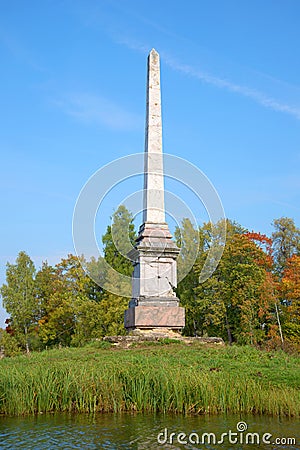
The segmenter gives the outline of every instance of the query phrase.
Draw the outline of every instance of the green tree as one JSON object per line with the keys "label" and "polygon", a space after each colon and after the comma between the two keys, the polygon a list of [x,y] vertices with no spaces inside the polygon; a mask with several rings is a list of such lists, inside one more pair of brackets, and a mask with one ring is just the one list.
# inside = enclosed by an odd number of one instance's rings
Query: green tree
{"label": "green tree", "polygon": [[42,265],[41,269],[37,271],[35,279],[35,293],[37,301],[38,309],[38,320],[44,319],[47,314],[49,307],[48,303],[50,298],[53,293],[57,289],[58,281],[58,277],[56,269],[45,261]]}
{"label": "green tree", "polygon": [[[105,290],[100,303],[103,333],[106,334],[124,334],[124,312],[128,303],[128,298],[121,296],[123,292],[127,291],[127,284],[119,280],[115,272],[131,277],[133,270],[132,262],[125,256],[135,243],[136,235],[132,215],[123,204],[114,212],[112,218],[112,225],[107,227],[107,230],[102,239],[104,250],[104,258],[111,268],[104,273],[106,278],[104,285]],[[109,286],[114,286],[114,290],[120,292],[120,296],[109,291]]]}
{"label": "green tree", "polygon": [[136,234],[133,222],[133,218],[131,214],[124,205],[120,205],[116,211],[112,214],[112,225],[107,227],[107,232],[103,235],[102,240],[104,248],[104,257],[107,263],[114,269],[124,275],[131,276],[133,269],[131,262],[126,255],[134,244],[136,238]]}
{"label": "green tree", "polygon": [[60,344],[65,345],[82,345],[93,337],[100,334],[99,330],[100,328],[98,317],[99,304],[99,297],[102,291],[91,279],[84,270],[85,262],[83,257],[80,258],[71,254],[66,258],[62,260],[54,268],[45,263],[42,268],[37,274],[36,279],[36,291],[40,307],[39,334],[43,343],[48,346]]}
{"label": "green tree", "polygon": [[180,249],[180,253],[177,259],[177,271],[179,282],[176,291],[177,296],[179,297],[181,306],[185,306],[186,322],[183,332],[184,334],[197,336],[202,323],[203,319],[199,306],[199,300],[196,294],[195,290],[199,283],[199,277],[195,272],[194,266],[195,262],[203,253],[203,234],[196,229],[188,218],[184,218],[180,227],[176,227],[174,235],[176,244]]}
{"label": "green tree", "polygon": [[4,352],[4,355],[9,357],[19,355],[21,352],[21,348],[16,338],[12,334],[8,333],[4,330],[0,329],[0,353]]}
{"label": "green tree", "polygon": [[[224,332],[224,317],[225,313],[222,295],[222,285],[223,281],[214,274],[204,283],[199,283],[199,278],[208,256],[213,264],[215,255],[212,245],[219,251],[220,246],[224,246],[224,223],[220,221],[212,227],[211,223],[205,223],[197,231],[188,219],[183,219],[181,227],[175,230],[175,236],[177,245],[182,248],[178,261],[179,274],[185,264],[191,265],[191,260],[195,260],[195,250],[197,255],[194,265],[184,279],[178,283],[177,293],[180,299],[182,305],[186,310],[186,325],[184,329],[184,334],[191,335],[216,335]],[[236,234],[242,234],[245,230],[239,224],[226,220],[227,235],[230,237]]]}
{"label": "green tree", "polygon": [[[228,262],[226,258],[229,248],[229,244],[234,236],[240,236],[245,230],[240,225],[227,219],[226,223],[227,239],[224,251],[220,262],[214,273],[203,283],[199,284],[195,290],[198,300],[199,308],[199,313],[202,318],[201,324],[200,335],[213,335],[222,336],[225,340],[228,335],[229,344],[233,341],[231,317],[231,304],[228,305],[225,299],[225,292],[228,287],[228,283],[226,269]],[[199,277],[205,261],[209,255],[209,251],[215,239],[218,239],[218,228],[223,228],[222,222],[212,227],[211,223],[204,223],[200,230],[203,236],[203,248],[199,258],[195,265],[195,274]]]}
{"label": "green tree", "polygon": [[75,260],[77,258],[70,254],[67,259],[64,259],[54,267],[50,266],[47,262],[43,263],[42,267],[38,272],[36,276],[35,290],[39,306],[39,336],[44,346],[51,346],[59,344],[65,345],[69,345],[71,341],[71,337],[74,327],[74,312],[72,308],[72,295],[75,290],[71,288],[71,276],[67,275],[68,268],[74,268]]}
{"label": "green tree", "polygon": [[294,254],[300,254],[300,229],[296,227],[293,219],[286,217],[282,217],[274,220],[272,224],[275,230],[272,234],[275,261],[278,274],[282,276],[284,269],[286,268],[287,262]]}
{"label": "green tree", "polygon": [[[125,255],[134,243],[135,234],[132,216],[122,204],[112,216],[112,225],[108,227],[103,239],[105,260],[109,265],[109,270],[103,263],[103,258],[93,259],[87,263],[83,257],[77,257],[73,255],[69,255],[53,268],[45,264],[37,275],[37,281],[36,290],[39,301],[40,308],[39,333],[44,345],[82,345],[92,339],[101,337],[106,334],[118,334],[124,332],[123,317],[127,305],[128,299],[121,295],[125,287],[118,281],[114,270],[129,277],[132,272],[132,264]],[[118,290],[120,295],[113,294],[102,287],[114,286],[114,290]],[[101,287],[93,280],[99,281]],[[89,272],[93,279],[88,276]]]}
{"label": "green tree", "polygon": [[75,346],[82,346],[92,340],[97,338],[101,338],[104,334],[103,329],[104,316],[101,307],[101,303],[95,301],[88,298],[82,298],[75,304],[75,324],[71,338],[71,344]]}
{"label": "green tree", "polygon": [[6,284],[3,284],[0,290],[3,300],[3,305],[9,314],[11,319],[10,324],[14,332],[14,336],[21,345],[26,348],[27,354],[30,350],[30,336],[33,331],[33,327],[36,323],[38,311],[35,293],[34,279],[35,277],[35,267],[33,262],[25,252],[21,251],[18,256],[15,264],[7,263],[6,278]]}

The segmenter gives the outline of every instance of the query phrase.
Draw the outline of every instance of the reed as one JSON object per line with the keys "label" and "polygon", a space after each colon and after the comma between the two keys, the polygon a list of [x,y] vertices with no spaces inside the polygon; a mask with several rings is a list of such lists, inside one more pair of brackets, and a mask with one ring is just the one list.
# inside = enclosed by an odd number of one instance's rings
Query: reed
{"label": "reed", "polygon": [[168,344],[170,345],[150,346],[126,350],[116,349],[98,349],[92,348],[52,350],[34,354],[29,357],[21,356],[0,360],[0,413],[12,415],[32,414],[59,411],[84,413],[129,411],[172,412],[187,414],[249,413],[300,417],[300,359],[280,353],[267,353],[246,347],[234,348],[207,348],[195,345],[188,347],[182,344]]}

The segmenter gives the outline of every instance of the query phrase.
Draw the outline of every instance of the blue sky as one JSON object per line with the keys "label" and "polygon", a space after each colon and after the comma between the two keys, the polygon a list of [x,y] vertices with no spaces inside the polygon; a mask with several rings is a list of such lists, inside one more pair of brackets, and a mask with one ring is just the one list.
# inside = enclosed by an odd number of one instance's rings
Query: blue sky
{"label": "blue sky", "polygon": [[[272,232],[272,219],[284,216],[292,217],[300,227],[300,176],[300,62],[299,53],[300,31],[300,3],[295,0],[250,1],[228,0],[149,1],[144,0],[110,1],[101,0],[11,1],[2,0],[0,7],[0,44],[1,66],[0,76],[1,120],[0,142],[1,154],[1,227],[0,284],[5,281],[5,265],[7,261],[14,262],[19,251],[25,250],[39,268],[43,259],[54,264],[69,253],[74,253],[72,238],[72,214],[77,197],[83,185],[95,171],[116,158],[143,151],[144,139],[146,56],[154,46],[161,55],[164,151],[186,159],[196,165],[207,175],[218,191],[227,216],[248,228],[268,234]],[[104,233],[114,209],[122,199],[125,191],[120,187],[106,202],[97,223],[99,236]],[[5,316],[4,310],[0,310],[0,327]],[[137,180],[137,189],[141,188],[141,180]]]}

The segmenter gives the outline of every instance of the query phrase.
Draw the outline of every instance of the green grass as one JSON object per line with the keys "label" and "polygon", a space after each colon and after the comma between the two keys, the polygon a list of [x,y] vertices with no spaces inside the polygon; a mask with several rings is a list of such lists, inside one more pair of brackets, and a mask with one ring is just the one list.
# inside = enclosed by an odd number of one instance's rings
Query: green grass
{"label": "green grass", "polygon": [[60,349],[0,360],[0,413],[15,415],[57,411],[84,412],[157,411],[189,414],[248,413],[293,416],[300,417],[300,358],[280,352],[262,352],[250,347],[210,347],[197,344],[189,345],[169,342],[164,344],[150,345],[125,349],[108,348],[107,343],[78,349]]}

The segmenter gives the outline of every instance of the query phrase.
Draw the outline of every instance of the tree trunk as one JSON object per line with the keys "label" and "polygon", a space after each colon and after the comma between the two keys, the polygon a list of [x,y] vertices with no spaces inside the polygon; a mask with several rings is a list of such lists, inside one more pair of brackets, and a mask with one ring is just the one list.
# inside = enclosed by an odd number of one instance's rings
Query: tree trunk
{"label": "tree trunk", "polygon": [[197,337],[197,321],[196,323],[195,319],[193,319],[193,323],[194,333],[194,337]]}
{"label": "tree trunk", "polygon": [[282,332],[281,323],[280,319],[279,314],[277,303],[275,300],[275,306],[277,321],[278,323],[280,336],[282,344],[284,345],[284,341]]}
{"label": "tree trunk", "polygon": [[24,329],[25,335],[25,339],[26,353],[29,354],[30,352],[28,338],[28,333],[27,326],[25,326]]}

